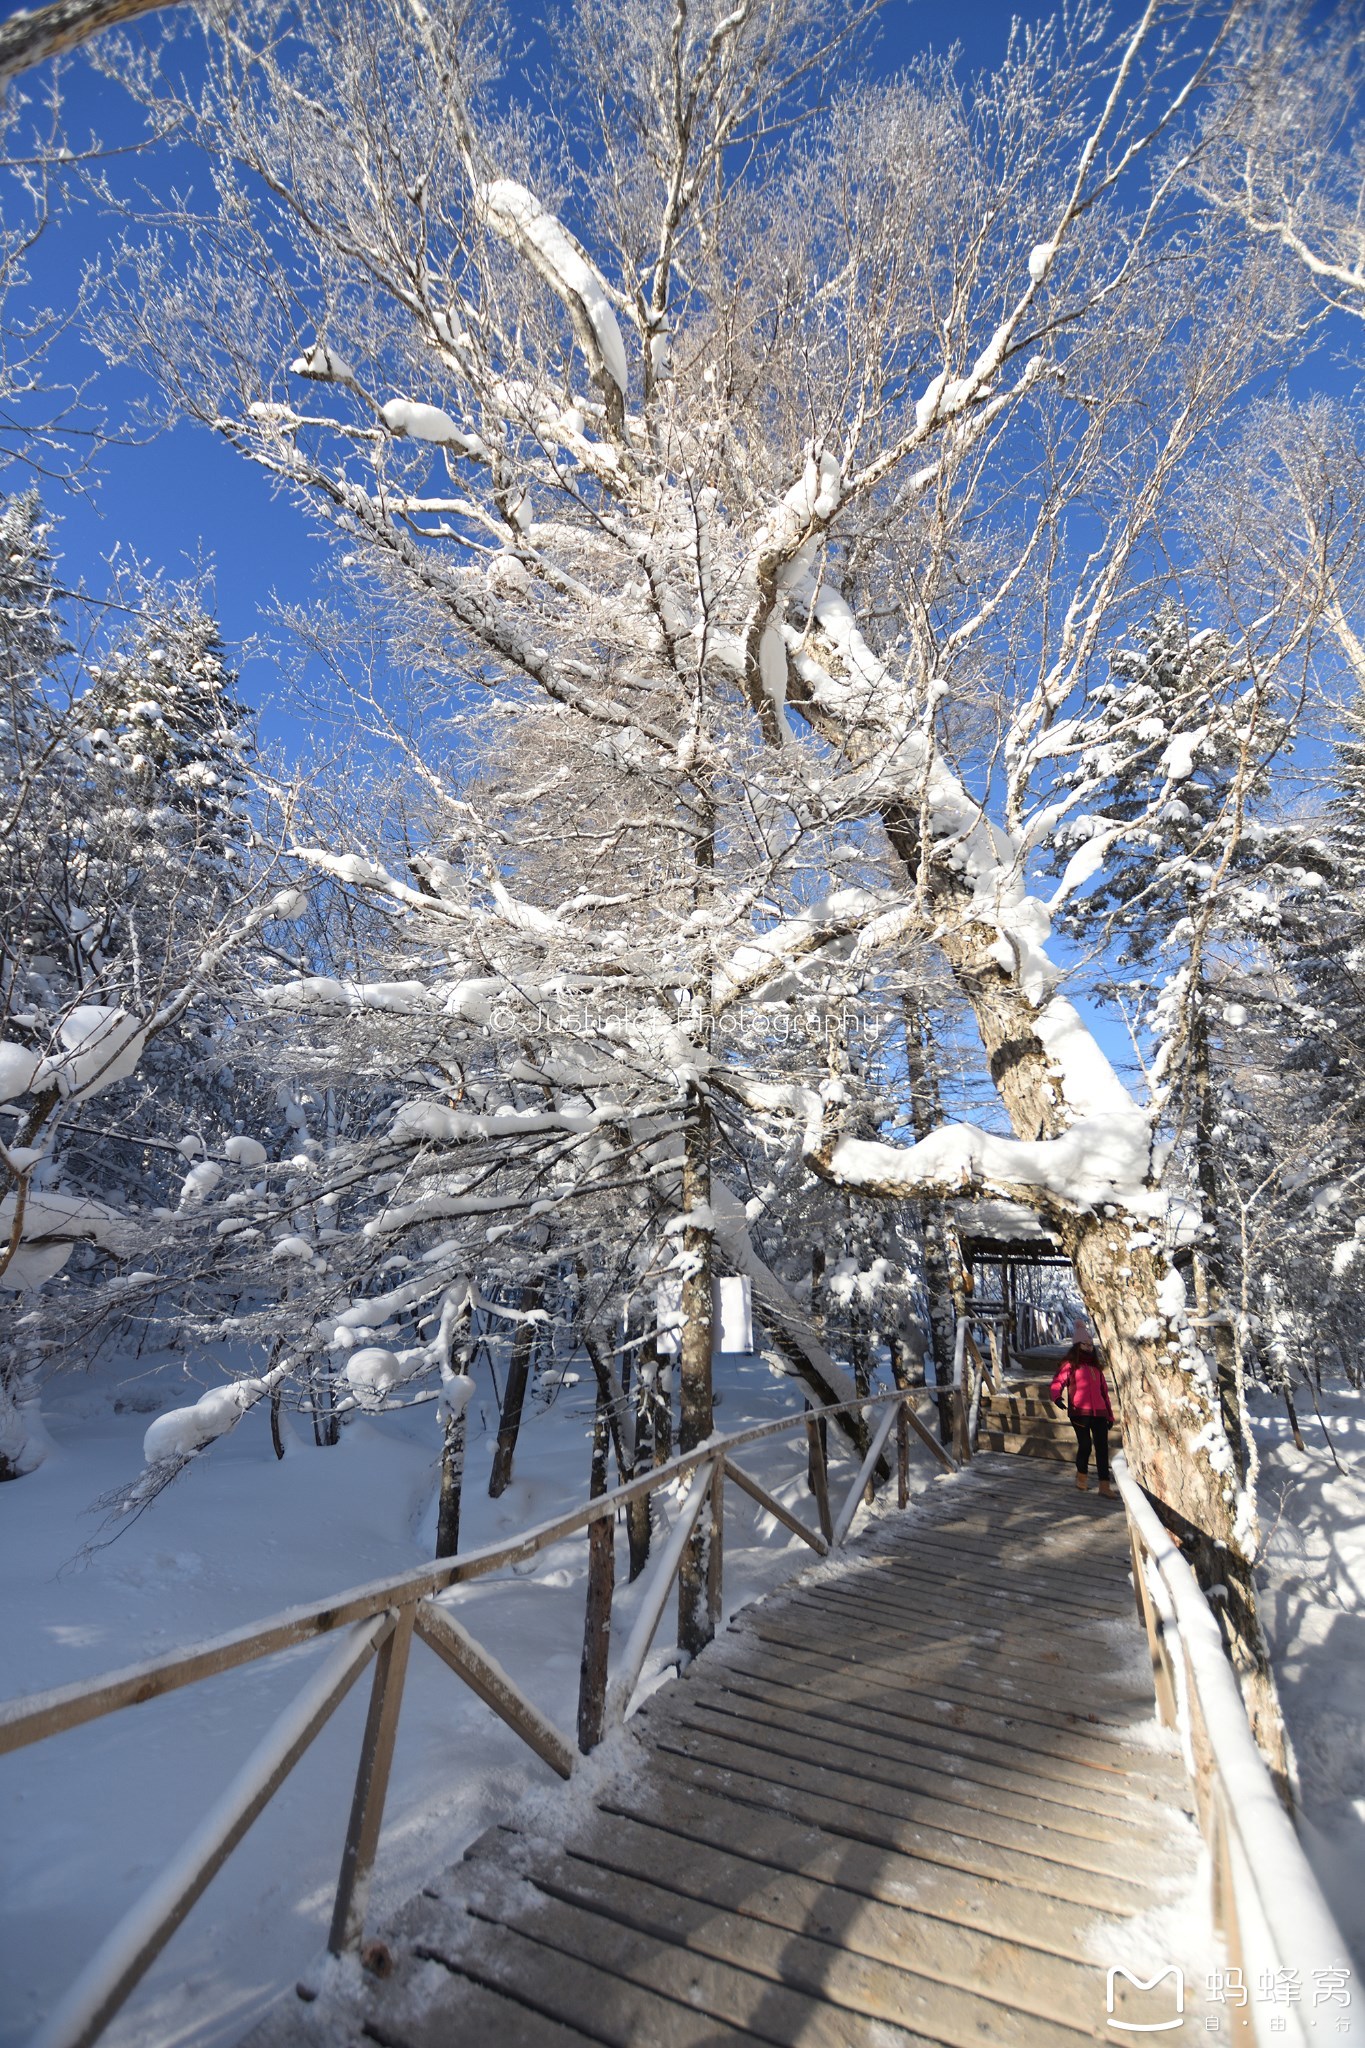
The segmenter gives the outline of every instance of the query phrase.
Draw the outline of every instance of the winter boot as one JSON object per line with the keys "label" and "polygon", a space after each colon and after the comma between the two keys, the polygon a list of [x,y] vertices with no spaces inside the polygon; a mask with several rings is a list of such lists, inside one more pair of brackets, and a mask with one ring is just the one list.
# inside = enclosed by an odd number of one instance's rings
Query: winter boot
{"label": "winter boot", "polygon": [[1078,1490],[1083,1492],[1087,1490],[1088,1482],[1087,1474],[1083,1471],[1077,1470],[1075,1483]]}
{"label": "winter boot", "polygon": [[1107,1478],[1099,1482],[1098,1491],[1101,1498],[1108,1499],[1116,1498],[1115,1488]]}

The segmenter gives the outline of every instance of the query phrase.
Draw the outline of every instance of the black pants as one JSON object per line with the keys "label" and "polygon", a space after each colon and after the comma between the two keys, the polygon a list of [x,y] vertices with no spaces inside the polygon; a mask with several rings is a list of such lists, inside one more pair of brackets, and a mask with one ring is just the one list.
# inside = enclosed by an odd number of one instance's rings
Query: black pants
{"label": "black pants", "polygon": [[1086,1473],[1089,1465],[1090,1451],[1093,1443],[1098,1478],[1105,1483],[1110,1477],[1108,1438],[1109,1424],[1103,1417],[1087,1417],[1072,1413],[1070,1419],[1077,1436],[1076,1468],[1079,1472]]}

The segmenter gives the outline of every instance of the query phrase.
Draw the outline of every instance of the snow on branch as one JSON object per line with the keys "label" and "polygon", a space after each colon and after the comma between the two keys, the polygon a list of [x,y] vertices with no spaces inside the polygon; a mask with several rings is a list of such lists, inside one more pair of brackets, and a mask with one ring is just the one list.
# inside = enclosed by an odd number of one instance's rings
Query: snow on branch
{"label": "snow on branch", "polygon": [[569,313],[577,339],[618,425],[623,418],[629,379],[624,343],[605,283],[575,238],[525,187],[510,179],[497,179],[481,187],[476,195],[480,213],[487,226],[516,250],[559,297]]}
{"label": "snow on branch", "polygon": [[942,1126],[909,1146],[847,1137],[842,1130],[844,1084],[832,1078],[819,1091],[801,1086],[754,1084],[727,1073],[716,1083],[752,1108],[800,1119],[804,1123],[803,1152],[808,1164],[825,1180],[854,1192],[885,1198],[989,1196],[1010,1200],[1045,1214],[1058,1208],[1080,1213],[1118,1202],[1133,1214],[1153,1218],[1165,1213],[1165,1197],[1153,1183],[1160,1160],[1149,1116],[1132,1106],[1082,1116],[1055,1139],[1023,1140],[990,1132],[969,1124]]}
{"label": "snow on branch", "polygon": [[281,1383],[291,1368],[287,1360],[263,1375],[249,1376],[207,1390],[195,1403],[158,1415],[144,1434],[144,1460],[149,1467],[184,1462],[233,1429],[245,1413]]}
{"label": "snow on branch", "polygon": [[993,1194],[1044,1211],[1055,1202],[1070,1210],[1090,1211],[1106,1203],[1120,1203],[1134,1215],[1154,1216],[1163,1209],[1163,1197],[1149,1186],[1153,1149],[1152,1127],[1144,1113],[1083,1118],[1057,1138],[1033,1141],[1002,1137],[971,1125],[943,1126],[909,1148],[824,1133],[824,1118],[808,1130],[804,1156],[823,1177],[846,1189],[892,1197],[931,1193],[947,1196],[964,1193]]}
{"label": "snow on branch", "polygon": [[832,891],[814,905],[740,945],[713,977],[712,1012],[718,1014],[741,998],[753,995],[788,974],[801,960],[809,961],[840,942],[853,942],[853,950],[865,956],[900,940],[923,923],[923,912],[915,902],[891,892],[850,888]]}
{"label": "snow on branch", "polygon": [[118,1250],[128,1224],[121,1211],[89,1197],[36,1188],[23,1183],[0,1199],[0,1287],[16,1290],[38,1287],[64,1268],[77,1242],[92,1242],[107,1250]]}

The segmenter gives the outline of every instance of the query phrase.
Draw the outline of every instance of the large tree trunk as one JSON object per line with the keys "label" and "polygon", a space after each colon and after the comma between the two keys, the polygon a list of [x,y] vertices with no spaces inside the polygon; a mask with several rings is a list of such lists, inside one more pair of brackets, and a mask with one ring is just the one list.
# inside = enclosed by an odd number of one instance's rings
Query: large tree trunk
{"label": "large tree trunk", "polygon": [[[1182,1307],[1173,1306],[1167,1284],[1173,1269],[1146,1219],[1114,1205],[1110,1214],[1082,1213],[1053,1200],[1045,1213],[1072,1263],[1082,1298],[1107,1357],[1124,1420],[1125,1450],[1130,1467],[1182,1544],[1219,1613],[1254,1731],[1282,1792],[1288,1787],[1285,1735],[1255,1596],[1253,1570],[1254,1520],[1232,1464],[1215,1374],[1202,1359]],[[1037,1009],[994,956],[996,928],[965,919],[945,930],[944,945],[957,979],[973,1008],[993,1077],[1019,1137],[1032,1139],[1056,1136],[1069,1126],[1050,1059],[1036,1028]]]}
{"label": "large tree trunk", "polygon": [[[1222,1623],[1256,1736],[1284,1797],[1289,1784],[1284,1727],[1256,1603],[1253,1570],[1255,1542],[1254,1510],[1238,1480],[1223,1418],[1216,1373],[1202,1355],[1171,1280],[1173,1268],[1153,1235],[1148,1217],[1112,1203],[1104,1214],[1080,1210],[1034,1187],[1015,1191],[1041,1210],[1071,1259],[1081,1295],[1108,1359],[1123,1416],[1127,1462],[1183,1546]],[[939,943],[976,1020],[991,1075],[1019,1139],[1057,1138],[1074,1123],[1055,1062],[1038,1031],[1042,1003],[1032,1002],[1015,971],[1002,964],[999,927],[976,914],[963,876],[936,864],[928,875]],[[923,847],[919,813],[893,807],[884,818],[893,847],[913,880],[921,876]]]}
{"label": "large tree trunk", "polygon": [[[683,1232],[683,1251],[687,1266],[682,1289],[683,1323],[680,1352],[680,1410],[679,1449],[685,1453],[704,1442],[713,1429],[712,1347],[713,1283],[712,1230],[708,1214],[704,1226],[686,1225]],[[679,1645],[689,1655],[697,1655],[711,1638],[707,1593],[709,1558],[709,1517],[702,1514],[684,1556],[679,1577]],[[704,1089],[694,1081],[689,1090],[689,1110],[685,1142],[682,1199],[685,1213],[710,1210],[712,1112]]]}
{"label": "large tree trunk", "polygon": [[1224,1472],[1213,1463],[1216,1444],[1227,1448],[1216,1381],[1196,1364],[1198,1351],[1183,1315],[1162,1312],[1159,1291],[1170,1270],[1163,1253],[1151,1247],[1146,1222],[1118,1211],[1109,1217],[1051,1217],[1073,1264],[1079,1287],[1106,1356],[1123,1420],[1124,1449],[1129,1465],[1179,1541],[1218,1614],[1255,1734],[1284,1798],[1288,1796],[1289,1776],[1284,1726],[1256,1602],[1251,1541],[1251,1511],[1232,1458]]}

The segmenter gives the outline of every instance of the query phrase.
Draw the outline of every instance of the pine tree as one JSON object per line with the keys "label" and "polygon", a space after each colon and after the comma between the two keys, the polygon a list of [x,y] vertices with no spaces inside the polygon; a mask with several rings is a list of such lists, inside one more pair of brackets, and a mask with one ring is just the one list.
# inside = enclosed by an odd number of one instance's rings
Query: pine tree
{"label": "pine tree", "polygon": [[197,587],[166,587],[151,581],[139,593],[145,623],[129,644],[115,649],[80,704],[93,758],[95,814],[91,824],[90,855],[92,870],[109,861],[116,870],[134,859],[138,868],[135,909],[143,915],[214,919],[231,898],[240,871],[244,836],[244,770],[251,748],[250,729],[215,621]]}
{"label": "pine tree", "polygon": [[[1241,1350],[1233,1306],[1245,1297],[1236,1223],[1241,1190],[1263,1176],[1266,1138],[1242,1082],[1267,1006],[1277,1013],[1279,996],[1255,968],[1260,949],[1280,933],[1282,890],[1302,869],[1300,836],[1259,816],[1273,763],[1289,744],[1289,728],[1247,679],[1226,637],[1215,631],[1193,632],[1178,606],[1163,602],[1136,643],[1112,654],[1107,679],[1092,692],[1072,781],[1097,800],[1061,836],[1061,851],[1083,862],[1092,843],[1109,844],[1101,881],[1069,914],[1072,933],[1101,943],[1118,977],[1125,975],[1155,1046],[1153,1068],[1165,1088],[1168,1112],[1204,1228],[1192,1261],[1197,1311],[1210,1325],[1229,1440],[1245,1457]],[[1153,968],[1166,970],[1153,989]]]}
{"label": "pine tree", "polygon": [[32,712],[25,708],[42,679],[52,677],[65,645],[57,610],[54,564],[49,547],[49,527],[35,491],[16,496],[0,496],[0,690],[4,691],[0,711],[6,741],[28,727]]}

